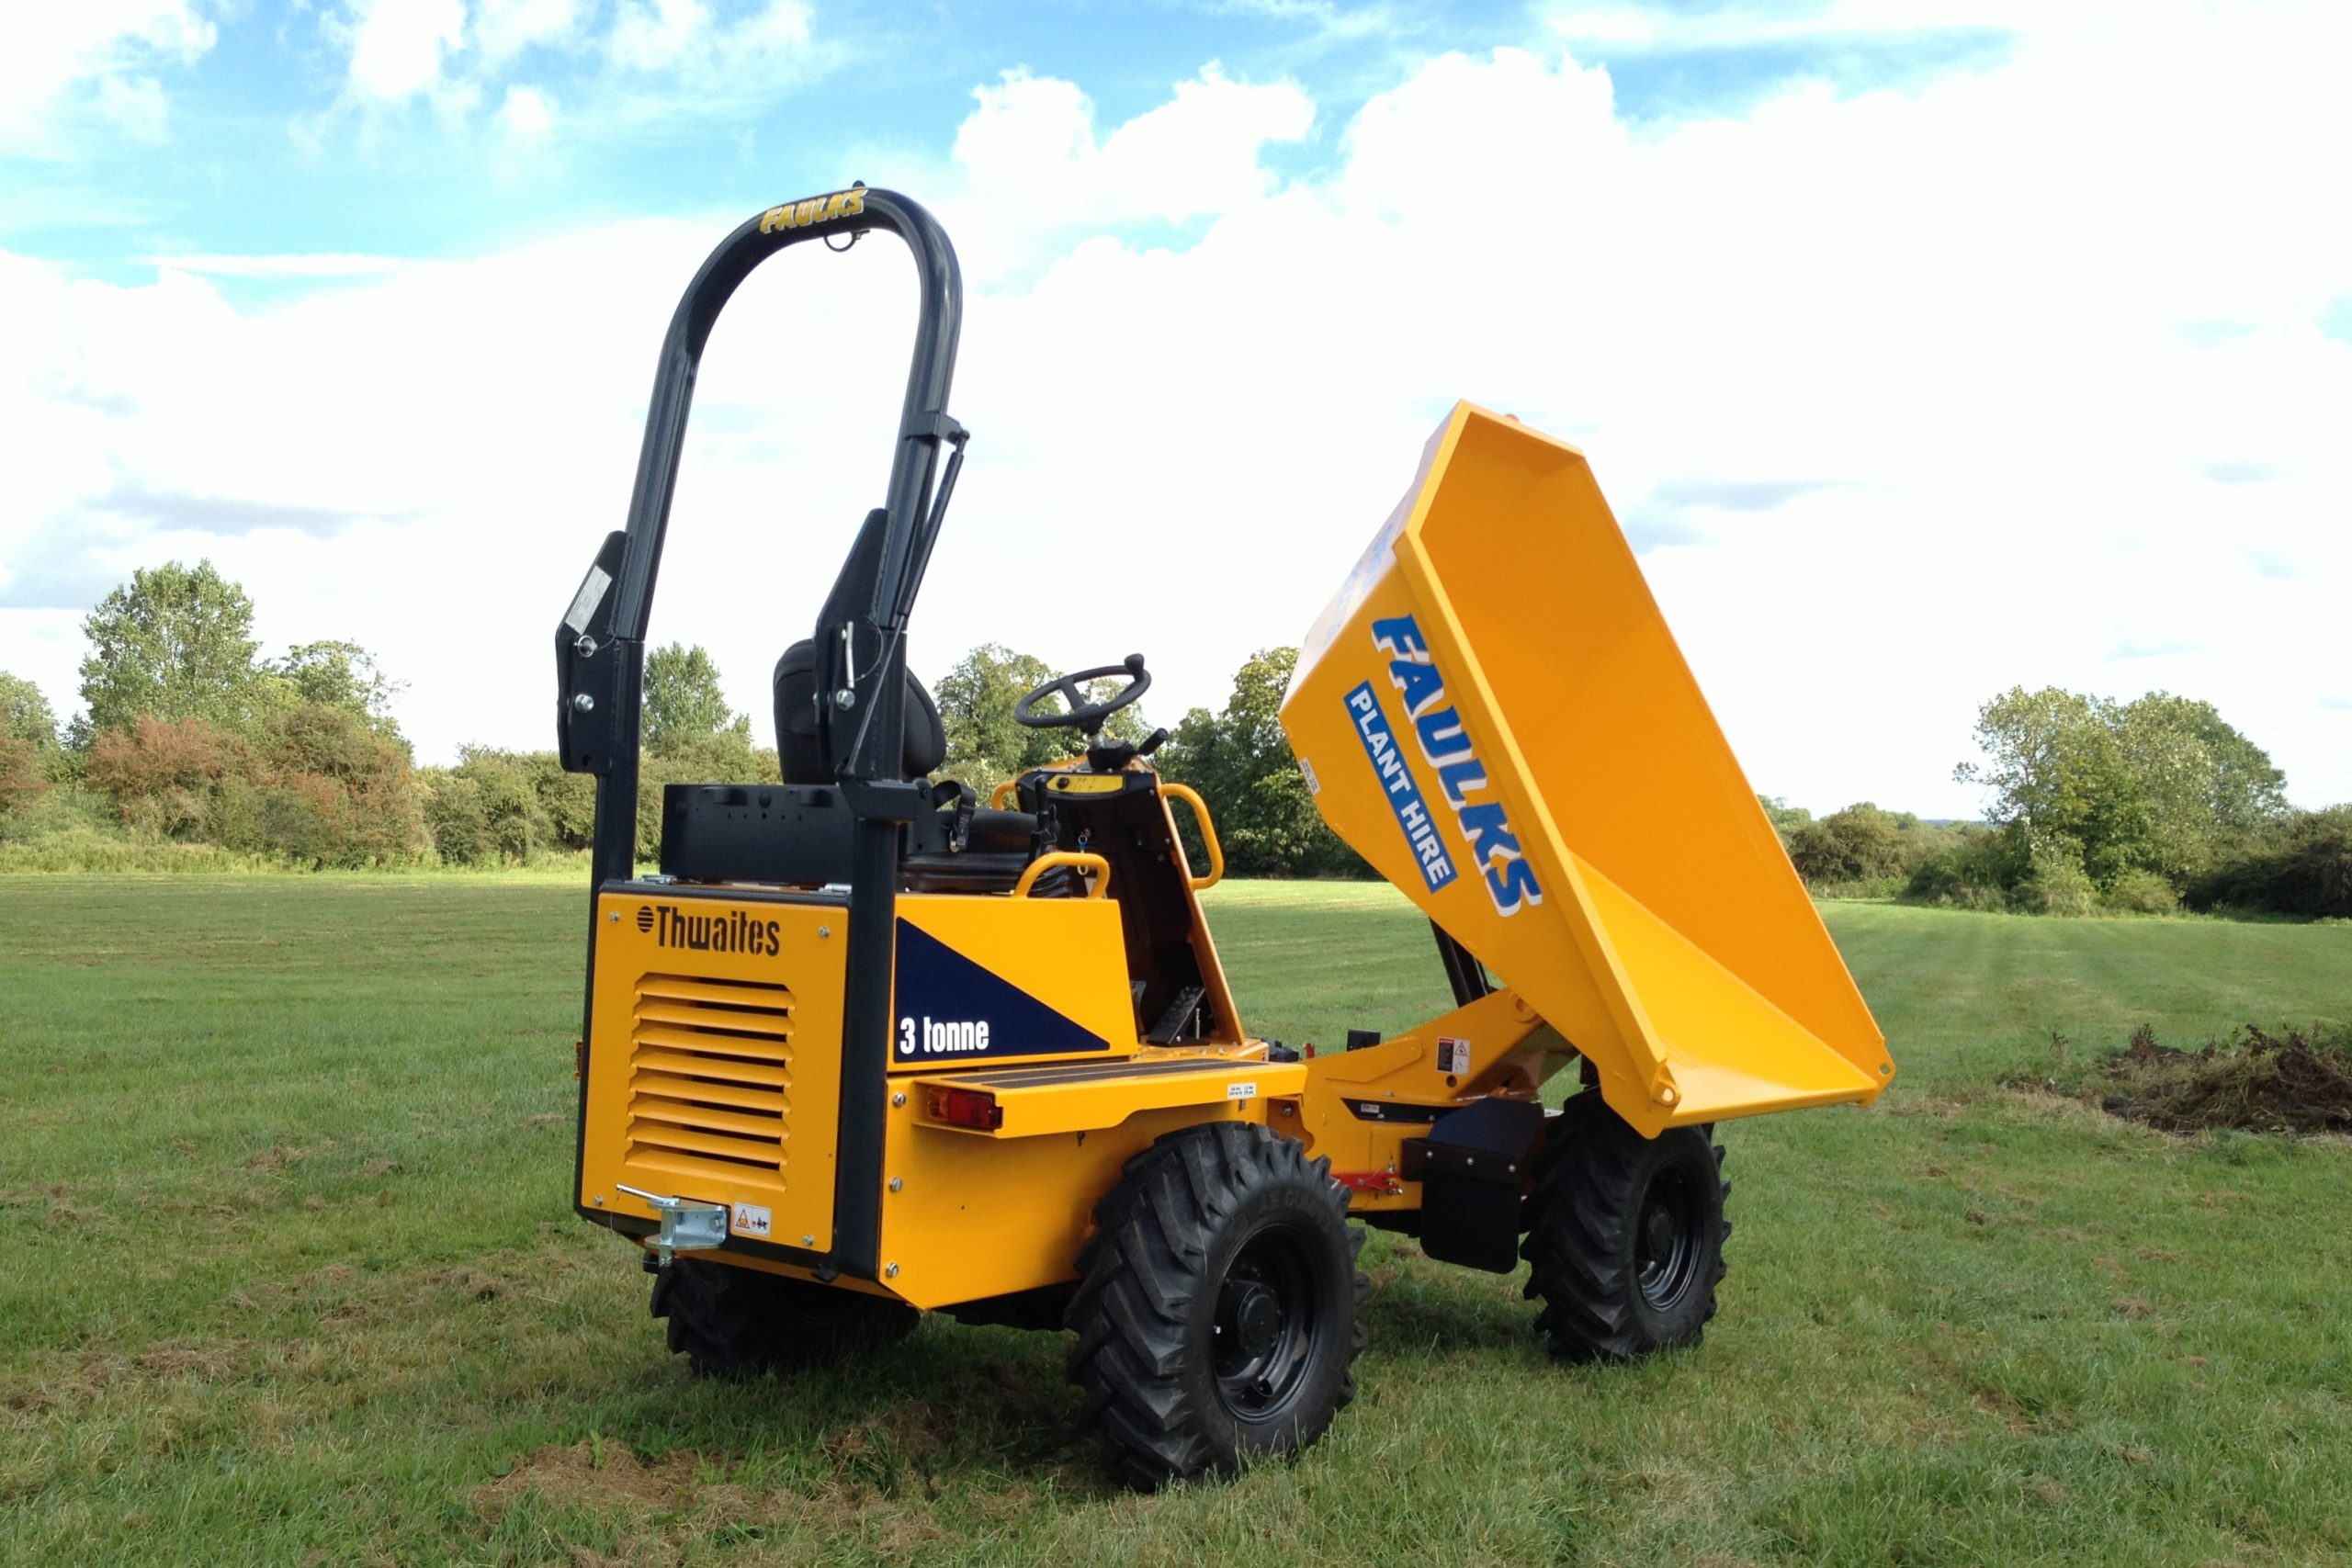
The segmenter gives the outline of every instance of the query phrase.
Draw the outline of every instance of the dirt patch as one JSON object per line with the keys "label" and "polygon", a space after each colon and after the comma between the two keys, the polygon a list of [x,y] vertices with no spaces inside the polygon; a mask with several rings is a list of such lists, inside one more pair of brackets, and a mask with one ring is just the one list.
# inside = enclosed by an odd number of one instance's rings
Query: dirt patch
{"label": "dirt patch", "polygon": [[468,1266],[456,1266],[429,1271],[424,1277],[433,1284],[454,1288],[465,1295],[478,1301],[492,1300],[509,1289],[507,1283],[498,1277],[480,1269]]}
{"label": "dirt patch", "polygon": [[2109,1113],[2165,1131],[2185,1133],[2223,1128],[2254,1132],[2352,1133],[2352,1031],[2290,1030],[2277,1037],[2249,1023],[2238,1037],[2188,1050],[2162,1044],[2148,1025],[2142,1025],[2124,1048],[2093,1063],[2087,1089]]}
{"label": "dirt patch", "polygon": [[72,1411],[85,1410],[112,1388],[125,1384],[141,1387],[164,1382],[225,1383],[242,1379],[257,1364],[257,1347],[244,1339],[219,1341],[176,1338],[160,1341],[133,1355],[95,1350],[47,1357],[23,1379],[0,1387],[0,1409],[36,1416],[61,1408]]}
{"label": "dirt patch", "polygon": [[175,1339],[159,1342],[132,1357],[132,1364],[149,1375],[164,1378],[184,1377],[205,1382],[217,1382],[229,1379],[252,1359],[254,1346],[244,1340],[211,1341]]}
{"label": "dirt patch", "polygon": [[650,1464],[640,1461],[625,1444],[607,1439],[592,1439],[572,1445],[544,1447],[524,1457],[510,1472],[477,1490],[473,1496],[478,1508],[493,1519],[503,1516],[526,1492],[565,1505],[672,1514],[684,1508],[694,1494],[700,1460],[693,1451],[676,1452]]}

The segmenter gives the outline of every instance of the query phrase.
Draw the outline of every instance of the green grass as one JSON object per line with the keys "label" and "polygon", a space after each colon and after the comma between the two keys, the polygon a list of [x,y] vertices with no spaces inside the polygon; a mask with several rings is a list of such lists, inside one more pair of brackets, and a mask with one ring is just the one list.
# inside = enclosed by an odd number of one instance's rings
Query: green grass
{"label": "green grass", "polygon": [[[2082,1051],[2119,1044],[2142,1021],[2170,1040],[2346,1017],[2352,928],[2210,922],[2061,921],[1838,904],[1827,915],[1904,1069],[1878,1108],[1776,1116],[1726,1127],[1737,1232],[1721,1313],[1702,1348],[1625,1371],[1559,1368],[1538,1353],[1516,1280],[1444,1269],[1385,1235],[1366,1247],[1375,1287],[1358,1402],[1302,1462],[1150,1498],[1106,1487],[1080,1433],[1058,1338],[931,1322],[899,1351],[843,1371],[745,1388],[698,1386],[663,1352],[632,1257],[567,1212],[582,894],[552,880],[434,878],[13,878],[0,892],[0,1562],[2301,1562],[2352,1559],[2352,1153],[2342,1141],[2179,1140],[1996,1082],[2048,1062],[2053,1031]],[[1443,1003],[1425,923],[1383,887],[1232,886],[1214,897],[1222,949],[1254,1028],[1295,1043],[1412,1023]]]}

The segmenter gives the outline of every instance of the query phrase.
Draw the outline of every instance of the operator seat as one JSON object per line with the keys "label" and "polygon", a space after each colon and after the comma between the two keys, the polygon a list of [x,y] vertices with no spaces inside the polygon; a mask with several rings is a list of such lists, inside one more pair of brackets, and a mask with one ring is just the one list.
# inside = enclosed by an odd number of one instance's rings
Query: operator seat
{"label": "operator seat", "polygon": [[[1046,842],[1038,816],[1026,812],[978,808],[972,812],[964,852],[951,855],[908,855],[904,863],[909,890],[929,892],[1009,892]],[[781,781],[789,784],[825,784],[834,782],[825,768],[818,731],[818,662],[814,639],[803,639],[786,649],[775,666],[772,683]],[[946,749],[943,721],[932,696],[910,671],[906,674],[901,767],[906,780],[923,780],[943,764]]]}
{"label": "operator seat", "polygon": [[[825,784],[834,782],[824,766],[819,731],[815,640],[803,639],[787,648],[775,664],[772,679],[775,720],[782,783],[794,784]],[[910,671],[904,679],[904,731],[901,763],[905,779],[923,778],[944,762],[946,748],[943,722],[933,698]]]}

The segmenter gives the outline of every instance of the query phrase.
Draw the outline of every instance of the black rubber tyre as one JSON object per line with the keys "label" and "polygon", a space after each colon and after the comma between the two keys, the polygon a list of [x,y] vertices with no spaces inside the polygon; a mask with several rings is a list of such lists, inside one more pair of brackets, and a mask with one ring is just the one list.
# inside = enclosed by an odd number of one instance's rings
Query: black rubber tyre
{"label": "black rubber tyre", "polygon": [[679,1257],[656,1274],[651,1295],[651,1315],[666,1319],[670,1350],[685,1355],[695,1375],[729,1381],[752,1379],[770,1370],[810,1364],[886,1346],[904,1338],[916,1326],[922,1314],[902,1303],[805,1280]]}
{"label": "black rubber tyre", "polygon": [[1555,1355],[1572,1360],[1632,1360],[1667,1348],[1696,1345],[1716,1309],[1715,1288],[1724,1275],[1724,1242],[1731,1229],[1723,1211],[1730,1188],[1721,1178],[1723,1149],[1712,1142],[1712,1128],[1680,1128],[1645,1140],[1589,1090],[1573,1096],[1552,1125],[1540,1160],[1521,1255],[1533,1266],[1524,1294],[1544,1304],[1536,1324]]}
{"label": "black rubber tyre", "polygon": [[1097,1230],[1080,1253],[1080,1283],[1066,1319],[1077,1335],[1069,1376],[1084,1390],[1084,1418],[1098,1431],[1106,1465],[1123,1481],[1141,1490],[1207,1473],[1230,1474],[1247,1461],[1294,1455],[1316,1440],[1355,1393],[1351,1368],[1364,1341],[1358,1309],[1370,1282],[1355,1267],[1363,1232],[1346,1222],[1348,1191],[1329,1177],[1328,1159],[1306,1160],[1301,1145],[1254,1124],[1219,1123],[1172,1133],[1127,1163],[1122,1183],[1096,1207]]}

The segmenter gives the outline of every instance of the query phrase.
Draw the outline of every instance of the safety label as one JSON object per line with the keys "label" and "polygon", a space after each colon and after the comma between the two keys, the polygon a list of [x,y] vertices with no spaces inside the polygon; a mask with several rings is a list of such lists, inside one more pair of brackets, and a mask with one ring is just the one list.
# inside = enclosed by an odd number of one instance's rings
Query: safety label
{"label": "safety label", "polygon": [[768,1207],[738,1201],[732,1206],[731,1229],[735,1234],[759,1239],[768,1239],[772,1230],[772,1213]]}

